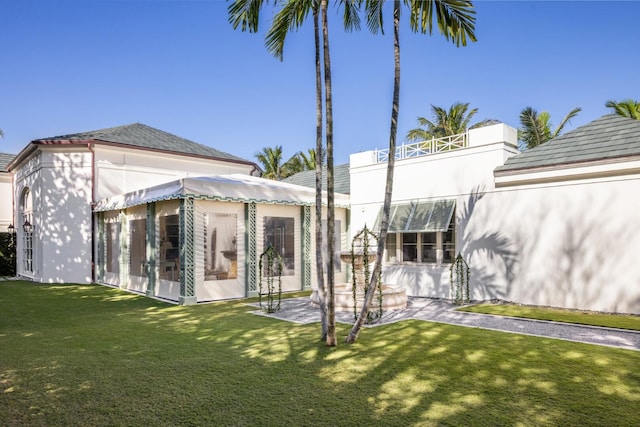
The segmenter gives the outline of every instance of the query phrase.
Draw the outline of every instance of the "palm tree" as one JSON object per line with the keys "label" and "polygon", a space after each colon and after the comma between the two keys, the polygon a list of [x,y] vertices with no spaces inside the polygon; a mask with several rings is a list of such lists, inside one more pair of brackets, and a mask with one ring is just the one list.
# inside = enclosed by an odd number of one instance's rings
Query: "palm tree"
{"label": "palm tree", "polygon": [[[472,41],[476,41],[475,34],[475,12],[471,1],[465,0],[430,0],[424,1],[412,0],[406,2],[410,9],[410,27],[412,31],[432,34],[434,14],[439,32],[458,46],[467,44],[467,37]],[[395,161],[395,156],[389,155],[388,160],[382,220],[378,237],[377,258],[372,274],[370,285],[365,296],[361,311],[346,340],[347,343],[355,343],[371,305],[377,286],[389,224],[389,216],[391,204]],[[395,153],[397,133],[397,123],[399,111],[400,71],[400,59],[399,26],[401,5],[400,0],[394,0],[393,12],[394,42],[394,83],[389,143],[389,153]],[[368,28],[373,31],[382,24],[381,1],[369,0],[367,4],[368,8]]]}
{"label": "palm tree", "polygon": [[324,150],[321,150],[322,154],[319,159],[317,157],[317,149],[308,149],[306,154],[302,151],[296,154],[302,166],[302,170],[315,170],[316,161],[319,160],[321,167],[323,163],[323,159],[325,155]]}
{"label": "palm tree", "polygon": [[[316,160],[316,149],[308,149],[306,153],[304,151],[300,151],[293,155],[283,166],[285,170],[285,175],[289,176],[299,172],[315,170]],[[320,166],[322,166],[323,158],[320,158]]]}
{"label": "palm tree", "polygon": [[[327,218],[328,252],[333,254],[335,229],[333,166],[333,130],[330,62],[328,35],[328,26],[326,14],[327,2],[315,0],[289,0],[285,2],[273,1],[284,5],[274,18],[273,24],[266,37],[266,48],[278,58],[282,59],[285,40],[289,30],[300,28],[311,9],[314,19],[315,63],[316,67],[316,152],[324,153],[322,145],[322,71],[320,57],[320,36],[319,19],[322,14],[322,25],[324,61],[324,79],[325,89],[327,154]],[[333,291],[334,281],[333,258],[331,256],[327,273],[327,286],[329,290],[329,303],[326,304],[323,273],[321,217],[322,219],[322,156],[316,156],[315,162],[316,178],[316,264],[319,298],[320,296],[322,335],[328,345],[335,345],[335,313]],[[259,13],[263,0],[236,0],[228,9],[230,23],[236,28],[240,25],[243,31],[248,30],[255,33],[258,29]],[[339,2],[344,8],[344,24],[346,29],[359,28],[359,18],[356,11],[361,1],[347,1]]]}
{"label": "palm tree", "polygon": [[518,136],[520,141],[520,151],[533,148],[559,136],[566,124],[582,110],[578,107],[571,110],[564,118],[554,131],[551,130],[552,126],[549,113],[545,111],[539,113],[534,109],[530,107],[525,107],[520,114],[520,121],[521,127],[518,132]]}
{"label": "palm tree", "polygon": [[440,107],[431,105],[431,110],[434,121],[421,117],[417,117],[419,127],[408,131],[406,137],[408,141],[422,141],[460,134],[466,131],[473,116],[478,112],[477,107],[469,111],[469,103],[464,103],[456,102],[447,109]]}
{"label": "palm tree", "polygon": [[636,120],[640,120],[640,101],[630,99],[626,99],[619,102],[609,100],[605,103],[605,107],[613,109],[613,112],[621,116],[631,118]]}
{"label": "palm tree", "polygon": [[282,146],[271,147],[264,147],[261,152],[256,152],[254,156],[261,163],[263,170],[263,178],[275,180],[279,180],[285,177],[284,166],[282,160],[283,159]]}

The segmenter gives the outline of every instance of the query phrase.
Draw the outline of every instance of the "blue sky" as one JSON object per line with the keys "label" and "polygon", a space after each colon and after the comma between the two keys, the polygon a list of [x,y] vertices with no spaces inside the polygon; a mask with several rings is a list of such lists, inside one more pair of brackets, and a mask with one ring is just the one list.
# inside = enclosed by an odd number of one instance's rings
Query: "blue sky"
{"label": "blue sky", "polygon": [[[315,102],[312,22],[288,37],[283,63],[275,59],[264,49],[264,37],[272,12],[266,9],[260,34],[235,32],[227,20],[225,1],[147,1],[111,0],[58,1],[0,0],[0,127],[5,135],[0,141],[0,152],[16,153],[34,139],[140,122],[251,160],[264,147],[282,145],[286,157],[315,146]],[[567,129],[582,125],[609,112],[603,105],[607,99],[640,98],[639,81],[640,2],[477,1],[476,43],[458,49],[435,32],[432,37],[411,34],[405,18],[401,30],[402,81],[399,132],[400,144],[408,130],[417,126],[416,116],[430,116],[430,104],[446,107],[459,100],[479,109],[475,119],[495,118],[517,128],[519,112],[526,106],[550,112],[554,124],[576,105],[583,109]],[[365,31],[344,34],[336,7],[332,7],[329,18],[334,100],[335,163],[347,163],[350,153],[388,146],[393,70],[391,15],[387,13],[385,34],[374,36]]]}

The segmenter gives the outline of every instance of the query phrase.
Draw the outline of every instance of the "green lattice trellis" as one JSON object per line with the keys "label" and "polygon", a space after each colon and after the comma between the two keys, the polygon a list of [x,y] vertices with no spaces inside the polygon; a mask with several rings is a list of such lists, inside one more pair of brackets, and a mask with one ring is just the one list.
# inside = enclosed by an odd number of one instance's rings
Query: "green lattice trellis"
{"label": "green lattice trellis", "polygon": [[258,293],[257,281],[258,283],[257,270],[257,208],[256,203],[252,202],[245,205],[245,217],[246,231],[245,235],[246,261],[245,275],[247,296],[255,295]]}
{"label": "green lattice trellis", "polygon": [[179,216],[180,220],[180,293],[179,304],[195,304],[196,300],[195,291],[195,257],[194,253],[195,235],[194,204],[194,199],[189,197],[181,199]]}
{"label": "green lattice trellis", "polygon": [[311,206],[304,206],[303,209],[302,234],[303,238],[303,278],[302,289],[306,289],[311,287],[311,279],[312,271],[311,264],[312,260],[311,249],[312,244],[311,239]]}

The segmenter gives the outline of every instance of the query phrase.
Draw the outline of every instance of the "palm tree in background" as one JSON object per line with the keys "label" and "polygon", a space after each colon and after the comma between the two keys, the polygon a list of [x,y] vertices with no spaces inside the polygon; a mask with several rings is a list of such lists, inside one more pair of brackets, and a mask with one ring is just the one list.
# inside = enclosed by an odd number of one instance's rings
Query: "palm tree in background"
{"label": "palm tree in background", "polygon": [[626,99],[619,102],[608,100],[605,104],[606,108],[611,108],[615,114],[625,117],[631,118],[636,120],[640,120],[640,101],[630,99]]}
{"label": "palm tree in background", "polygon": [[578,107],[573,109],[568,113],[557,127],[552,132],[552,126],[549,113],[545,111],[539,113],[531,107],[525,107],[520,114],[520,121],[521,127],[518,132],[518,138],[520,142],[520,151],[531,149],[559,136],[566,124],[582,110]]}
{"label": "palm tree in background", "polygon": [[435,138],[440,138],[464,133],[469,128],[469,124],[473,116],[477,113],[478,109],[474,108],[469,111],[469,103],[464,103],[456,102],[450,106],[448,110],[444,108],[432,105],[431,106],[433,121],[423,117],[417,117],[419,127],[408,131],[406,137],[408,141],[423,141]]}
{"label": "palm tree in background", "polygon": [[306,154],[301,150],[297,155],[298,160],[301,164],[301,170],[299,171],[315,170],[315,168],[317,161],[322,165],[324,160],[325,154],[324,150],[321,150],[322,154],[319,159],[317,157],[317,149],[308,149]]}
{"label": "palm tree in background", "polygon": [[[472,2],[467,0],[404,0],[410,11],[409,17],[410,27],[413,32],[432,35],[434,17],[439,31],[447,40],[451,40],[457,46],[466,45],[468,39],[476,42],[475,31],[475,13]],[[382,219],[378,236],[377,259],[372,274],[369,288],[365,296],[361,311],[346,340],[347,343],[355,343],[369,311],[378,283],[389,224],[395,162],[395,155],[388,155],[388,161]],[[389,144],[389,153],[396,153],[397,125],[399,110],[400,76],[400,53],[399,28],[401,4],[400,0],[394,0],[393,9],[394,49],[394,79]],[[382,10],[383,0],[367,0],[367,25],[372,32],[382,27]]]}
{"label": "palm tree in background", "polygon": [[278,146],[272,147],[264,147],[261,152],[256,152],[254,156],[262,166],[263,170],[262,178],[277,180],[284,178],[284,171],[282,146]]}
{"label": "palm tree in background", "polygon": [[312,149],[308,149],[306,153],[303,151],[299,151],[286,162],[283,166],[286,170],[285,175],[288,176],[304,171],[308,171],[315,170],[316,160],[319,160],[322,166],[323,158],[317,159],[316,153],[316,149]]}

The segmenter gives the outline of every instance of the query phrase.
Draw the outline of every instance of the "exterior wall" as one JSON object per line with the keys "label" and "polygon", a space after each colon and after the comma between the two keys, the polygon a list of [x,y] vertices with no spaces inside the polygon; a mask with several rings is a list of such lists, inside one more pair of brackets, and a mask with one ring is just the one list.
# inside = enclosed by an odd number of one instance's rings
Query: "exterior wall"
{"label": "exterior wall", "polygon": [[15,225],[12,214],[13,204],[12,179],[12,175],[5,172],[0,172],[0,232],[7,232],[9,224],[13,224]]}
{"label": "exterior wall", "polygon": [[[504,159],[513,153],[512,147],[501,142],[429,155],[422,157],[396,161],[392,202],[399,203],[420,200],[456,199],[456,223],[461,218],[464,203],[473,192],[491,190],[493,186],[493,169],[504,162]],[[362,228],[365,224],[372,228],[383,204],[386,175],[386,163],[355,168],[351,169],[351,220],[353,232]],[[440,265],[404,262],[385,265],[383,269],[383,280],[386,284],[405,286],[408,295],[443,298],[449,298],[449,264]],[[456,253],[461,250],[457,246]]]}
{"label": "exterior wall", "polygon": [[239,173],[250,174],[254,168],[250,165],[181,156],[149,151],[135,150],[97,145],[95,149],[95,168],[96,200],[149,187],[189,176],[213,175]]}
{"label": "exterior wall", "polygon": [[[18,273],[35,281],[56,283],[61,282],[89,283],[93,280],[92,261],[98,255],[97,238],[92,237],[92,219],[91,202],[106,197],[158,184],[187,176],[235,173],[252,173],[251,165],[224,162],[138,150],[100,146],[93,147],[93,153],[87,146],[38,146],[37,150],[15,170],[15,179],[13,191],[17,238],[17,255]],[[34,203],[33,260],[33,274],[23,271],[23,233],[21,227],[19,199],[25,187],[31,188]],[[0,205],[0,231],[11,222],[11,176],[3,173],[0,177],[0,197],[10,203]],[[107,274],[105,281],[120,283],[119,279]],[[166,288],[174,288],[163,283],[159,288],[170,293]],[[95,184],[92,189],[92,178]]]}
{"label": "exterior wall", "polygon": [[[471,298],[477,300],[501,299],[528,304],[613,312],[640,313],[640,268],[636,260],[640,247],[640,229],[635,227],[640,215],[640,175],[632,164],[610,164],[605,172],[600,165],[582,165],[578,176],[575,168],[562,168],[537,174],[502,175],[494,181],[493,170],[514,152],[510,143],[489,143],[418,158],[396,161],[393,202],[406,202],[411,200],[456,199],[456,253],[461,253],[471,268]],[[373,224],[383,202],[386,165],[367,164],[368,153],[358,153],[351,166],[352,226],[354,230]],[[408,295],[450,299],[449,264],[391,263],[383,266],[384,283],[406,286]]]}
{"label": "exterior wall", "polygon": [[[395,166],[393,192],[393,203],[399,203],[418,199],[423,200],[460,197],[482,188],[493,188],[493,168],[503,164],[504,160],[516,152],[514,147],[501,141],[492,141],[482,145],[476,142],[472,147],[433,154],[421,157],[397,160]],[[384,200],[387,163],[367,163],[362,161],[362,157],[372,159],[370,152],[351,155],[351,210],[353,229],[360,229],[366,223],[369,227],[373,225]],[[504,125],[496,125],[501,129]]]}
{"label": "exterior wall", "polygon": [[[458,227],[456,253],[464,244],[460,239],[460,219],[464,214],[464,202],[474,193],[480,191],[490,191],[494,188],[493,179],[493,169],[504,163],[505,159],[515,153],[516,131],[512,128],[502,124],[469,131],[469,147],[412,158],[396,160],[395,167],[392,203],[405,203],[418,200],[423,201],[443,199],[452,199],[456,201],[456,223]],[[373,227],[384,201],[387,163],[375,163],[376,157],[373,152],[356,153],[351,156],[351,226],[354,233],[365,225]],[[404,286],[410,296],[449,298],[449,264],[442,265],[410,262],[397,262],[383,264],[383,282],[390,285]]]}
{"label": "exterior wall", "polygon": [[41,151],[23,164],[16,173],[14,192],[16,213],[20,216],[20,198],[25,188],[30,188],[33,196],[33,231],[34,235],[33,252],[33,274],[26,273],[23,268],[23,232],[20,226],[16,226],[18,247],[18,273],[39,282],[58,283],[66,282],[77,283],[91,283],[91,186],[91,160],[89,152],[75,152],[62,149]]}
{"label": "exterior wall", "polygon": [[466,218],[461,218],[462,253],[471,266],[473,299],[497,298],[528,304],[584,309],[611,312],[640,313],[640,268],[637,262],[637,255],[640,251],[640,229],[632,225],[639,221],[640,200],[633,195],[640,193],[640,174],[624,177],[541,184],[505,189],[469,198],[465,205]]}

